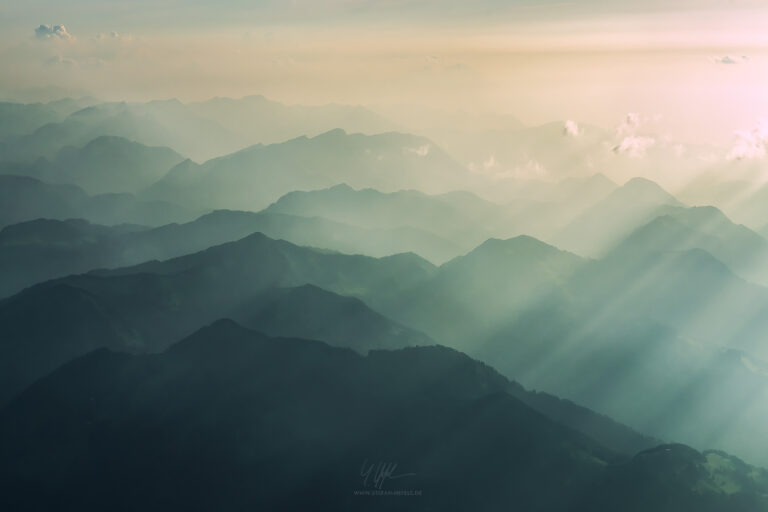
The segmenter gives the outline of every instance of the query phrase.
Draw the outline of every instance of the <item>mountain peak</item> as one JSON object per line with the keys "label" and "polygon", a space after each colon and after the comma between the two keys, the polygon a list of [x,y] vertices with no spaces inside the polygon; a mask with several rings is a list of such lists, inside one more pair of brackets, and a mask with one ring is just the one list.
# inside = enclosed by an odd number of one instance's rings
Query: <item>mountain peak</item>
{"label": "mountain peak", "polygon": [[256,341],[265,341],[270,339],[257,331],[248,329],[228,318],[223,318],[201,328],[186,338],[168,348],[166,353],[177,354],[196,354],[212,352],[217,353],[227,352],[227,348],[236,350],[246,344]]}
{"label": "mountain peak", "polygon": [[175,106],[182,105],[182,103],[179,99],[175,98],[169,98],[167,99],[149,100],[146,105],[160,105],[160,106],[164,105]]}
{"label": "mountain peak", "polygon": [[612,186],[616,186],[615,182],[608,178],[604,173],[598,172],[586,178],[585,182],[586,181],[590,183],[605,185]]}
{"label": "mountain peak", "polygon": [[630,194],[635,199],[639,199],[650,200],[678,206],[683,206],[677,199],[655,182],[646,178],[640,177],[633,177],[616,190],[616,193],[622,195]]}
{"label": "mountain peak", "polygon": [[334,185],[326,189],[329,192],[341,192],[346,193],[351,192],[355,192],[355,189],[346,183],[339,183],[341,184]]}
{"label": "mountain peak", "polygon": [[636,176],[628,180],[624,183],[623,187],[633,188],[637,188],[641,187],[646,188],[650,188],[663,189],[655,182],[649,179],[640,176]]}
{"label": "mountain peak", "polygon": [[507,239],[490,238],[464,256],[460,256],[445,264],[444,267],[450,267],[460,263],[474,262],[473,264],[484,262],[483,264],[505,264],[510,259],[535,262],[551,258],[562,258],[564,262],[570,260],[575,263],[581,260],[578,256],[548,244],[528,235],[520,235],[515,237]]}
{"label": "mountain peak", "polygon": [[334,128],[318,135],[317,135],[311,139],[316,140],[320,141],[333,138],[339,138],[346,137],[348,134],[344,129],[340,128]]}
{"label": "mountain peak", "polygon": [[278,102],[271,100],[263,95],[259,94],[253,94],[255,95],[250,95],[242,97],[241,101],[252,103],[261,104],[272,104]]}
{"label": "mountain peak", "polygon": [[474,250],[494,251],[527,250],[558,250],[557,248],[528,235],[521,235],[507,239],[489,238]]}

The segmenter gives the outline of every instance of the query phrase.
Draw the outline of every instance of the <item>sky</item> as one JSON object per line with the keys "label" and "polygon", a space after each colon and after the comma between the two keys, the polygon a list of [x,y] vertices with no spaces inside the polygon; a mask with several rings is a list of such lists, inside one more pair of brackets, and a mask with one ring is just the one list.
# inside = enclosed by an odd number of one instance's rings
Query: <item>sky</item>
{"label": "sky", "polygon": [[660,120],[671,136],[691,142],[724,142],[738,131],[752,130],[768,117],[768,6],[756,1],[581,0],[572,2],[520,0],[377,0],[226,0],[214,2],[198,0],[113,1],[109,0],[4,2],[0,9],[0,67],[9,71],[0,75],[0,90],[6,98],[27,100],[45,96],[90,94],[107,100],[143,100],[175,97],[187,102],[212,97],[260,94],[288,103],[412,104],[440,109],[513,114],[528,125],[566,119],[611,127],[631,111]]}

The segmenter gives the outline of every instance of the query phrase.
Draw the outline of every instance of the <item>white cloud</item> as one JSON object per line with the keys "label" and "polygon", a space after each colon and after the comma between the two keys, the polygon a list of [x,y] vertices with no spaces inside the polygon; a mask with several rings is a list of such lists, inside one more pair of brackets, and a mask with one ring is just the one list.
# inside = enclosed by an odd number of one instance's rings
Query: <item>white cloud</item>
{"label": "white cloud", "polygon": [[721,64],[732,65],[742,63],[747,61],[749,59],[745,56],[736,57],[727,55],[721,57],[717,57],[713,60],[717,63]]}
{"label": "white cloud", "polygon": [[640,115],[637,113],[631,112],[626,115],[624,119],[617,129],[617,137],[622,138],[628,135],[634,135],[641,123],[640,120]]}
{"label": "white cloud", "polygon": [[648,149],[656,144],[656,138],[645,136],[629,135],[631,136],[624,137],[618,145],[613,148],[613,152],[621,154],[626,154],[631,158],[640,158],[644,157]]}
{"label": "white cloud", "polygon": [[494,180],[519,179],[543,179],[548,177],[548,172],[545,167],[535,160],[529,158],[527,161],[512,168],[505,168],[496,159],[492,154],[489,158],[479,163],[471,162],[468,167],[471,172],[488,177]]}
{"label": "white cloud", "polygon": [[68,40],[74,38],[67,30],[64,25],[48,25],[42,24],[35,29],[35,36],[39,39],[43,40],[56,39]]}
{"label": "white cloud", "polygon": [[430,151],[430,147],[429,143],[424,145],[417,148],[403,148],[405,152],[408,152],[413,153],[419,156],[423,157],[428,155]]}
{"label": "white cloud", "polygon": [[[653,124],[657,122],[661,119],[661,115],[647,116],[643,116],[634,112],[630,112],[625,117],[621,123],[617,128],[615,136],[616,143],[611,150],[617,154],[624,154],[632,158],[641,158],[645,156],[649,148],[655,146],[658,141],[656,136],[648,133],[640,133],[643,128],[649,123]],[[647,127],[642,131],[647,132]]]}
{"label": "white cloud", "polygon": [[499,166],[497,162],[494,155],[490,155],[488,159],[485,160],[480,163],[473,162],[469,163],[469,167],[470,171],[475,173],[482,174],[492,174],[494,169]]}
{"label": "white cloud", "polygon": [[575,121],[571,120],[566,120],[564,124],[564,133],[569,136],[576,137],[580,134],[580,130],[578,125]]}
{"label": "white cloud", "polygon": [[115,31],[109,32],[102,32],[97,34],[95,38],[96,40],[101,42],[113,40],[118,41],[130,41],[134,38],[130,35],[124,35],[119,33]]}
{"label": "white cloud", "polygon": [[739,131],[736,132],[736,141],[733,147],[726,157],[730,160],[756,159],[765,157],[768,152],[768,123],[763,121],[756,127],[751,130]]}

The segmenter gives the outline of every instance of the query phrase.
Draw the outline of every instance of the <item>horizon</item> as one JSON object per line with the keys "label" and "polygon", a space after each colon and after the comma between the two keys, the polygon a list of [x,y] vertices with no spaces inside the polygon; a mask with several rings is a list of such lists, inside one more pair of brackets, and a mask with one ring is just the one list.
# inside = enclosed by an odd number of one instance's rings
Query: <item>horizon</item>
{"label": "horizon", "polygon": [[[9,99],[26,100],[24,89],[39,89],[38,100],[59,89],[58,95],[89,95],[111,101],[142,101],[173,96],[187,102],[216,97],[239,97],[256,93],[290,104],[354,103],[372,108],[413,104],[450,112],[507,113],[530,125],[569,119],[611,128],[630,112],[659,120],[661,135],[685,142],[731,144],[737,132],[752,131],[768,118],[768,101],[762,93],[768,78],[762,70],[768,57],[768,38],[762,29],[768,10],[757,2],[622,2],[616,4],[518,1],[506,5],[486,0],[471,7],[459,2],[399,1],[391,2],[343,1],[245,4],[232,0],[216,10],[199,1],[177,12],[175,2],[166,1],[127,6],[113,3],[100,9],[85,0],[76,0],[63,9],[56,2],[40,1],[6,7],[0,27],[0,64],[16,71],[0,80],[0,93]],[[173,26],[167,31],[160,20],[169,12],[175,13]]]}

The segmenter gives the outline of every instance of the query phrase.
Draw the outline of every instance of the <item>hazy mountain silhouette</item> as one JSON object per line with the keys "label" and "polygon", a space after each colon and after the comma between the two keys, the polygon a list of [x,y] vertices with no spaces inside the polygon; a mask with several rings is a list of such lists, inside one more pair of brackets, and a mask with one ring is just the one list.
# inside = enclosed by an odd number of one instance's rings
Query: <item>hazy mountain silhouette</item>
{"label": "hazy mountain silhouette", "polygon": [[190,222],[182,224],[170,224],[153,229],[124,225],[110,227],[91,224],[86,221],[73,219],[63,221],[42,219],[12,225],[0,230],[0,261],[5,268],[14,270],[0,280],[0,297],[11,294],[40,281],[100,268],[111,268],[137,264],[149,260],[163,260],[199,251],[212,246],[236,240],[258,231],[276,239],[283,239],[296,244],[335,250],[351,254],[362,254],[379,257],[406,252],[415,252],[437,262],[445,261],[461,251],[451,243],[436,236],[414,228],[370,229],[346,225],[317,217],[309,218],[266,212],[215,211]]}
{"label": "hazy mountain silhouette", "polygon": [[322,340],[334,346],[348,347],[362,353],[372,349],[391,349],[409,346],[435,344],[434,340],[419,332],[396,323],[372,310],[358,299],[335,294],[313,285],[304,285],[299,287],[272,289],[249,300],[233,309],[230,316],[240,324],[270,335]]}
{"label": "hazy mountain silhouette", "polygon": [[[28,506],[50,509],[53,503],[104,509],[129,477],[146,479],[124,508],[184,506],[210,509],[230,498],[249,508],[355,508],[352,492],[340,501],[328,489],[344,489],[347,468],[357,480],[363,452],[417,467],[420,488],[433,492],[412,508],[523,508],[597,510],[667,509],[682,510],[763,510],[766,474],[724,454],[671,445],[649,450],[654,442],[622,424],[656,438],[729,451],[752,462],[768,464],[764,430],[768,417],[768,240],[734,221],[764,227],[765,186],[739,177],[674,190],[689,205],[709,196],[723,208],[687,207],[649,178],[635,178],[618,187],[597,168],[620,177],[637,168],[647,175],[671,148],[666,142],[631,162],[613,136],[575,123],[526,128],[504,119],[498,130],[442,151],[443,140],[392,132],[364,135],[398,128],[361,107],[290,107],[258,97],[186,104],[173,100],[138,103],[99,103],[89,100],[22,106],[0,103],[0,249],[0,377],[0,443],[0,480],[15,488],[12,499],[42,496]],[[520,386],[446,348],[379,351],[444,343],[492,365]],[[71,483],[87,480],[103,484],[84,503]],[[172,343],[225,316],[263,335],[221,321],[163,353]],[[310,342],[267,337],[315,338],[345,350]],[[219,207],[267,210],[200,213]],[[188,483],[209,482],[215,493]]]}
{"label": "hazy mountain silhouette", "polygon": [[489,368],[451,350],[435,347],[372,353],[365,357],[315,341],[269,338],[221,320],[157,355],[133,356],[101,349],[70,363],[30,388],[0,413],[0,474],[4,475],[2,499],[6,507],[39,510],[52,507],[146,509],[148,503],[200,511],[225,504],[230,508],[264,508],[284,510],[300,508],[346,509],[381,507],[379,497],[355,495],[355,491],[376,488],[361,476],[361,468],[382,461],[394,463],[400,479],[381,481],[381,489],[421,491],[419,496],[401,497],[397,509],[462,508],[492,511],[509,504],[541,510],[641,510],[625,503],[627,495],[642,497],[641,505],[659,510],[764,511],[766,474],[721,453],[699,453],[684,446],[666,445],[628,459],[541,414],[506,392],[511,384]]}
{"label": "hazy mountain silhouette", "polygon": [[38,103],[27,104],[7,102],[0,102],[0,139],[15,135],[27,134],[44,125],[50,123],[59,122],[65,117],[57,109],[53,108],[46,104]]}
{"label": "hazy mountain silhouette", "polygon": [[0,227],[25,221],[41,218],[58,219],[83,218],[101,224],[117,224],[130,223],[146,225],[158,225],[189,220],[195,217],[194,211],[165,201],[141,201],[131,194],[104,194],[89,196],[81,188],[71,185],[63,185],[49,184],[33,178],[21,176],[0,175]]}
{"label": "hazy mountain silhouette", "polygon": [[[496,188],[496,193],[505,206],[509,216],[519,227],[520,232],[545,240],[549,240],[575,218],[616,190],[617,185],[602,174],[598,173],[587,177],[570,177],[557,182],[538,180],[515,180]],[[489,197],[495,197],[492,193]]]}
{"label": "hazy mountain silhouette", "polygon": [[[603,260],[584,260],[525,236],[505,241],[491,240],[471,253],[440,266],[434,276],[375,306],[384,314],[430,335],[435,339],[487,361],[527,385],[573,399],[662,438],[685,440],[700,447],[717,446],[763,462],[759,452],[751,451],[757,431],[768,418],[760,397],[768,395],[768,381],[762,372],[768,313],[768,291],[735,276],[724,264],[702,250],[663,253],[636,251],[615,253]],[[733,407],[743,407],[746,413],[736,416]],[[675,406],[680,396],[688,397],[684,405]]]}
{"label": "hazy mountain silhouette", "polygon": [[264,208],[284,194],[299,189],[318,189],[345,182],[357,188],[371,187],[386,191],[411,188],[435,192],[458,188],[465,181],[466,171],[429,140],[411,135],[396,133],[387,133],[376,135],[348,134],[339,128],[311,138],[301,137],[277,144],[253,146],[235,153],[211,160],[201,165],[185,162],[170,170],[167,175],[146,192],[146,197],[173,201],[183,199],[186,203],[204,208],[231,208],[251,210]]}
{"label": "hazy mountain silhouette", "polygon": [[[287,242],[272,240],[259,233],[240,240],[174,259],[114,270],[103,270],[42,283],[0,302],[0,351],[11,350],[3,360],[24,373],[2,391],[7,398],[30,382],[27,375],[37,377],[83,352],[80,347],[94,348],[103,345],[88,326],[102,324],[122,350],[155,351],[206,323],[223,316],[237,316],[247,325],[272,332],[317,336],[334,344],[361,335],[359,350],[381,346],[398,347],[424,343],[428,338],[382,317],[370,310],[361,302],[311,288],[288,292],[274,289],[313,284],[335,292],[380,301],[396,296],[403,288],[419,282],[435,271],[433,266],[417,256],[405,254],[378,259],[364,256],[352,256],[296,246]],[[39,347],[38,343],[58,343],[55,354]],[[29,326],[35,318],[46,318],[44,325]],[[278,307],[282,310],[279,318],[268,313]],[[59,343],[57,333],[72,333]],[[71,300],[61,297],[69,294],[79,297]],[[13,356],[18,347],[22,347],[19,358]],[[31,335],[31,329],[40,330],[41,334]]]}
{"label": "hazy mountain silhouette", "polygon": [[590,313],[580,311],[570,302],[546,302],[517,313],[468,353],[474,357],[491,362],[505,374],[514,375],[523,384],[568,398],[627,424],[641,431],[661,438],[682,440],[697,447],[715,447],[728,450],[755,463],[765,464],[764,446],[758,433],[768,419],[765,397],[768,387],[764,363],[743,352],[700,344],[679,336],[672,330],[648,319],[612,318],[625,307],[620,303],[613,308],[600,304]]}
{"label": "hazy mountain silhouette", "polygon": [[314,136],[332,129],[341,128],[349,132],[376,133],[391,131],[396,128],[394,124],[368,109],[360,106],[330,104],[314,106],[302,105],[286,105],[259,95],[253,95],[237,99],[216,97],[206,101],[188,104],[187,108],[200,117],[214,121],[229,131],[238,135],[244,146],[251,145],[257,142],[267,144],[284,141],[301,135]]}
{"label": "hazy mountain silhouette", "polygon": [[745,350],[763,359],[768,353],[764,350],[766,313],[768,309],[768,289],[747,282],[735,275],[726,265],[699,248],[678,252],[638,253],[633,259],[619,253],[584,268],[571,285],[578,289],[582,297],[589,297],[589,308],[605,308],[612,313],[611,321],[618,323],[629,317],[650,318],[676,329],[684,336],[710,346],[726,346]]}
{"label": "hazy mountain silhouette", "polygon": [[9,270],[0,280],[0,297],[7,296],[35,283],[46,280],[71,274],[82,273],[95,268],[110,266],[118,266],[136,262],[127,260],[124,255],[128,250],[125,246],[126,236],[148,228],[132,225],[120,225],[111,227],[93,224],[81,219],[56,220],[46,219],[39,219],[3,227],[0,231],[0,267]]}
{"label": "hazy mountain silhouette", "polygon": [[141,259],[163,259],[201,250],[210,246],[238,239],[257,231],[276,239],[283,239],[299,245],[330,249],[350,254],[361,254],[378,257],[407,252],[414,252],[432,261],[442,262],[461,252],[461,248],[449,241],[431,233],[413,227],[377,228],[360,227],[330,220],[316,216],[307,217],[278,213],[268,210],[256,213],[240,211],[218,210],[185,224],[164,226],[132,236],[130,247],[141,255]]}
{"label": "hazy mountain silhouette", "polygon": [[527,236],[520,236],[506,240],[490,239],[467,254],[443,264],[433,278],[409,289],[391,305],[391,314],[407,323],[432,334],[440,341],[469,350],[478,340],[490,334],[499,324],[520,309],[540,300],[552,300],[550,294],[557,293],[583,262],[581,258]]}
{"label": "hazy mountain silhouette", "polygon": [[[748,458],[746,447],[755,445],[748,433],[768,418],[759,407],[738,420],[728,413],[732,433],[713,434],[720,421],[706,410],[726,411],[738,401],[721,393],[723,375],[757,394],[767,391],[765,379],[754,369],[764,357],[768,291],[738,278],[722,263],[702,250],[637,254],[632,258],[620,254],[589,262],[528,237],[489,241],[468,254],[436,268],[412,254],[377,259],[324,252],[256,235],[176,259],[68,278],[61,282],[86,290],[120,313],[144,340],[175,339],[213,318],[226,316],[261,290],[312,284],[336,293],[354,296],[393,320],[497,365],[506,374],[520,378],[524,383],[571,398],[619,418],[660,437],[728,449]],[[669,401],[695,383],[700,393],[691,406],[700,419],[693,430],[681,415],[666,413],[671,422],[649,425],[648,411],[670,406]],[[643,389],[655,401],[642,407],[625,400]],[[735,348],[745,355],[747,363],[721,352]]]}
{"label": "hazy mountain silhouette", "polygon": [[[156,120],[154,116],[138,112],[130,105],[125,103],[107,103],[87,107],[70,114],[60,122],[49,123],[42,126],[31,133],[8,137],[3,140],[7,148],[3,160],[11,162],[33,162],[41,158],[54,159],[59,151],[68,146],[81,147],[97,137],[110,136],[122,137],[151,146],[174,146],[165,142],[173,142],[173,131]],[[179,123],[178,130],[187,132],[195,130],[195,123],[187,118],[184,123]],[[219,138],[224,138],[226,133],[217,134]]]}
{"label": "hazy mountain silhouette", "polygon": [[480,259],[474,253],[441,266],[435,277],[406,292],[398,301],[382,306],[380,311],[487,362],[529,386],[568,397],[658,437],[683,440],[700,447],[717,446],[764,464],[763,451],[754,449],[760,427],[768,420],[768,407],[763,406],[768,389],[764,360],[768,310],[768,290],[739,279],[726,266],[701,249],[677,252],[626,251],[613,253],[604,260],[586,261],[530,239],[526,242],[531,252],[505,250],[505,243],[514,247],[515,240],[483,245]]}
{"label": "hazy mountain silhouette", "polygon": [[385,193],[372,189],[357,190],[347,185],[337,185],[326,189],[290,192],[268,207],[265,211],[312,217],[317,216],[343,223],[377,229],[397,229],[408,227],[434,234],[455,244],[463,250],[452,255],[456,256],[471,249],[489,237],[499,232],[514,231],[514,220],[502,206],[484,200],[468,192],[453,192],[436,195],[429,195],[411,189]]}
{"label": "hazy mountain silhouette", "polygon": [[631,233],[627,238],[622,241],[612,250],[636,257],[638,253],[649,252],[680,251],[690,249],[702,249],[713,255],[742,277],[764,285],[768,282],[768,240],[743,225],[737,225],[732,222],[719,210],[713,207],[696,207],[688,208],[670,207],[662,210],[663,215]]}
{"label": "hazy mountain silhouette", "polygon": [[88,102],[36,105],[0,104],[0,115],[4,124],[0,125],[0,144],[4,149],[4,160],[31,162],[39,157],[52,158],[64,146],[80,146],[97,137],[106,135],[123,137],[150,146],[167,146],[186,156],[201,161],[233,152],[257,143],[273,143],[304,135],[314,135],[336,128],[343,128],[354,132],[376,133],[393,130],[395,126],[371,111],[361,107],[341,105],[309,106],[287,106],[259,96],[251,96],[240,99],[216,98],[204,102],[184,104],[176,100],[152,101],[144,103],[92,103]]}
{"label": "hazy mountain silhouette", "polygon": [[666,206],[682,206],[681,203],[655,183],[644,178],[633,178],[585,211],[553,237],[554,244],[584,256],[600,256],[632,230],[648,222],[658,215],[659,208]]}
{"label": "hazy mountain silhouette", "polygon": [[768,189],[762,177],[763,169],[757,159],[750,163],[736,160],[731,162],[729,166],[720,169],[716,172],[705,173],[685,185],[677,193],[686,203],[701,205],[715,205],[726,213],[729,217],[738,223],[747,225],[750,229],[759,230],[765,225],[765,220],[768,216]]}
{"label": "hazy mountain silhouette", "polygon": [[136,192],[147,187],[163,176],[172,167],[184,160],[182,156],[167,147],[148,147],[121,137],[107,136],[99,136],[80,148],[69,146],[62,148],[50,162],[43,159],[38,160],[32,164],[0,164],[0,173],[28,175],[50,183],[75,184],[91,194],[122,192]]}
{"label": "hazy mountain silhouette", "polygon": [[76,99],[70,98],[64,98],[44,103],[30,103],[0,102],[0,146],[3,150],[3,160],[14,151],[13,144],[9,144],[6,140],[12,140],[16,137],[31,134],[43,126],[60,122],[73,113],[97,102],[94,98],[85,97]]}

